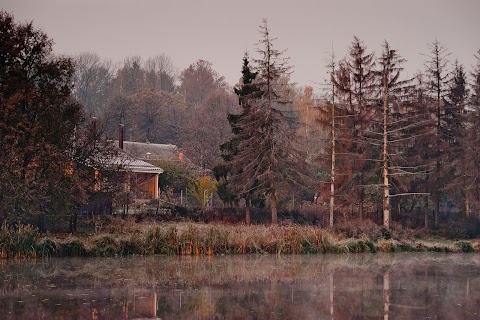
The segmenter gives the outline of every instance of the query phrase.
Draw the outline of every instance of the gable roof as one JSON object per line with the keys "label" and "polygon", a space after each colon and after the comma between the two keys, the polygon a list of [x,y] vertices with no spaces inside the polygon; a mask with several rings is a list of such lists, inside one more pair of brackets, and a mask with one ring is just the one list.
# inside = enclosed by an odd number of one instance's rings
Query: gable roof
{"label": "gable roof", "polygon": [[155,173],[160,174],[164,172],[165,171],[161,168],[139,159],[135,159],[131,158],[133,159],[126,159],[123,163],[123,165],[126,171],[129,171],[137,173]]}
{"label": "gable roof", "polygon": [[[146,143],[127,141],[123,141],[123,150],[128,154],[136,158],[144,160],[154,160],[175,161],[179,161],[179,155],[180,151],[176,145],[168,144],[164,144]],[[113,142],[118,146],[118,141]]]}
{"label": "gable roof", "polygon": [[126,153],[124,150],[118,149],[116,155],[104,159],[106,165],[111,166],[117,166],[123,171],[128,171],[136,173],[149,173],[160,174],[165,171],[161,168],[153,165],[145,161],[136,158]]}

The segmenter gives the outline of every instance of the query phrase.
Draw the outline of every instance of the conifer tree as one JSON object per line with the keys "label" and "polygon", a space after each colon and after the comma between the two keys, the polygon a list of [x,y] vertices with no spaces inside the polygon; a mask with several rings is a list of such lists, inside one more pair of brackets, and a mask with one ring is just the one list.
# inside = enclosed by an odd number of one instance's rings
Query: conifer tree
{"label": "conifer tree", "polygon": [[275,39],[271,37],[266,19],[260,27],[261,39],[257,45],[257,51],[261,58],[255,59],[257,76],[253,82],[256,90],[244,97],[249,104],[249,112],[242,116],[239,122],[243,135],[238,147],[238,153],[232,161],[232,165],[240,171],[234,177],[241,194],[252,193],[257,196],[264,195],[268,197],[271,210],[271,222],[274,227],[277,223],[277,192],[283,183],[292,183],[301,185],[305,176],[301,173],[305,166],[305,157],[294,148],[294,128],[290,124],[292,120],[288,111],[285,107],[289,102],[287,98],[291,89],[288,80],[291,68],[287,65],[288,59],[283,57],[283,52],[274,48],[273,43]]}
{"label": "conifer tree", "polygon": [[373,53],[367,53],[367,47],[358,37],[354,37],[347,58],[339,63],[339,69],[336,77],[334,80],[338,94],[343,96],[344,103],[340,104],[341,108],[340,114],[344,125],[338,141],[338,147],[350,161],[346,161],[345,175],[346,180],[343,184],[343,193],[347,194],[351,203],[358,202],[360,218],[365,217],[365,188],[367,177],[372,169],[371,164],[366,160],[372,157],[371,153],[370,145],[365,143],[365,132],[369,129],[370,121],[373,117],[374,113],[372,102],[375,97],[374,89],[375,81],[375,62]]}
{"label": "conifer tree", "polygon": [[463,67],[458,61],[455,61],[448,93],[445,100],[445,109],[444,120],[445,124],[442,130],[442,139],[445,143],[444,166],[440,177],[450,200],[462,198],[466,209],[468,206],[468,197],[466,192],[463,178],[465,174],[461,164],[463,157],[461,143],[466,133],[466,108],[469,96],[469,91],[467,83],[467,77]]}
{"label": "conifer tree", "polygon": [[400,74],[403,69],[402,64],[406,61],[399,56],[396,50],[391,49],[389,44],[386,40],[383,45],[383,50],[378,62],[380,68],[377,74],[381,83],[381,94],[383,105],[381,133],[382,141],[381,164],[382,162],[383,206],[383,226],[389,230],[391,217],[391,191],[393,176],[397,175],[412,174],[406,168],[398,165],[401,159],[396,159],[401,152],[402,143],[405,139],[414,138],[410,137],[406,138],[405,135],[412,126],[412,122],[406,119],[408,113],[403,103],[404,98],[409,94],[410,90],[409,85],[412,80],[400,80]]}
{"label": "conifer tree", "polygon": [[471,86],[471,95],[469,98],[469,109],[465,118],[464,133],[460,140],[461,158],[458,162],[458,170],[461,170],[461,174],[457,174],[456,181],[451,187],[456,188],[460,185],[465,193],[465,210],[467,217],[476,205],[478,217],[480,218],[480,162],[479,158],[480,150],[480,49],[475,56],[476,62],[470,75],[472,79]]}
{"label": "conifer tree", "polygon": [[444,127],[445,109],[445,101],[448,94],[450,79],[449,62],[448,57],[450,53],[437,39],[428,46],[430,53],[426,55],[427,59],[425,73],[428,80],[428,90],[432,99],[433,104],[428,106],[436,122],[434,131],[435,136],[430,157],[435,163],[433,179],[429,179],[432,185],[430,189],[433,194],[435,203],[434,222],[434,226],[438,228],[438,220],[443,186],[440,179],[442,167],[442,160],[444,153],[445,146],[442,132]]}
{"label": "conifer tree", "polygon": [[427,93],[427,88],[425,84],[425,78],[423,73],[417,73],[413,80],[413,90],[412,94],[404,104],[407,109],[408,115],[405,119],[407,120],[408,130],[403,132],[413,138],[411,139],[406,139],[401,151],[404,158],[409,167],[416,169],[417,173],[414,175],[410,174],[401,176],[403,181],[401,185],[406,186],[410,193],[419,194],[416,196],[404,197],[402,203],[405,209],[410,212],[418,205],[423,206],[424,220],[424,227],[429,228],[429,209],[430,189],[431,155],[435,146],[432,142],[435,138],[435,122],[428,107],[432,100]]}
{"label": "conifer tree", "polygon": [[[258,74],[251,70],[248,53],[246,52],[243,59],[242,74],[241,82],[234,90],[238,97],[239,104],[241,109],[239,114],[232,113],[228,114],[228,120],[232,130],[233,138],[221,145],[222,157],[225,162],[225,165],[219,165],[214,168],[216,178],[220,181],[218,185],[218,191],[222,201],[231,203],[239,201],[235,194],[239,191],[238,185],[242,185],[240,181],[234,181],[242,169],[237,167],[233,163],[233,159],[238,155],[240,142],[247,139],[248,135],[242,129],[241,123],[243,117],[249,116],[252,108],[250,99],[257,89],[253,82]],[[246,211],[245,216],[247,225],[250,224],[250,210],[251,192],[243,194],[246,202]]]}

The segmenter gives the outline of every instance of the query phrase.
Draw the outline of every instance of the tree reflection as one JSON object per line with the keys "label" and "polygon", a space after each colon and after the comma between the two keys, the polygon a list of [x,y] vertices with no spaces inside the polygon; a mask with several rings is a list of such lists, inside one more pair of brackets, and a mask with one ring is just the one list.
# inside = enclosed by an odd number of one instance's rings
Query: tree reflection
{"label": "tree reflection", "polygon": [[390,282],[389,273],[387,270],[383,276],[383,291],[384,311],[384,320],[388,320],[389,318],[390,297]]}
{"label": "tree reflection", "polygon": [[324,255],[197,257],[152,257],[88,259],[61,259],[21,261],[5,261],[0,264],[0,310],[5,310],[1,319],[74,319],[121,319],[144,318],[218,319],[298,319],[407,318],[411,319],[440,316],[447,318],[477,318],[480,313],[480,258],[475,255],[460,254],[440,255],[418,253],[397,255]]}

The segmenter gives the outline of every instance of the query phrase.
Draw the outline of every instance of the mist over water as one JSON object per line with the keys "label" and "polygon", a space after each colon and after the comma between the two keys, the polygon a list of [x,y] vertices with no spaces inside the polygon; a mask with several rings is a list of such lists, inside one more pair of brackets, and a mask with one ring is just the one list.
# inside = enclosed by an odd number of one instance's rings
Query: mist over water
{"label": "mist over water", "polygon": [[202,257],[194,256],[180,257],[76,258],[27,261],[0,261],[0,319],[124,319],[147,318],[176,319],[399,319],[433,318],[442,319],[480,319],[480,256],[471,254],[393,254],[254,256],[249,255]]}

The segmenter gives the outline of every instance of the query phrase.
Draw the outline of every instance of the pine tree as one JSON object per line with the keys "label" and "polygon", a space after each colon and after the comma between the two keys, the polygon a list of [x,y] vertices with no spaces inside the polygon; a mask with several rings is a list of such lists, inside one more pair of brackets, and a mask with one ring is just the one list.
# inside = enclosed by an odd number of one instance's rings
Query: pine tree
{"label": "pine tree", "polygon": [[345,60],[340,62],[336,78],[334,80],[338,94],[343,96],[344,103],[338,104],[341,108],[339,116],[342,116],[343,128],[339,133],[338,144],[339,151],[350,159],[345,162],[347,166],[342,174],[346,180],[342,184],[342,192],[347,195],[351,203],[358,202],[360,218],[365,217],[366,192],[365,185],[372,169],[371,164],[366,160],[372,157],[370,147],[365,140],[365,132],[369,129],[370,121],[373,117],[374,113],[372,102],[375,96],[374,90],[375,78],[375,62],[373,53],[367,53],[367,48],[359,38],[355,37],[349,49],[349,55]]}
{"label": "pine tree", "polygon": [[457,176],[457,183],[464,189],[465,195],[465,210],[467,217],[474,207],[471,203],[475,203],[478,216],[480,219],[480,161],[478,156],[480,153],[480,49],[474,57],[476,57],[476,62],[471,73],[472,82],[471,83],[471,95],[469,99],[469,108],[465,118],[464,133],[460,140],[461,158],[458,162],[459,169],[461,170],[461,174]]}
{"label": "pine tree", "polygon": [[440,202],[443,195],[441,191],[444,187],[441,182],[440,178],[442,170],[442,164],[445,146],[442,132],[444,127],[445,109],[445,100],[448,93],[448,88],[450,81],[449,62],[448,57],[450,53],[437,39],[429,45],[430,53],[427,55],[426,74],[428,81],[428,89],[434,105],[429,106],[431,112],[435,120],[435,138],[433,144],[435,146],[433,151],[430,155],[430,158],[435,161],[435,165],[433,179],[430,179],[431,185],[430,189],[432,192],[435,203],[434,222],[434,226],[438,228],[438,222],[440,207]]}
{"label": "pine tree", "polygon": [[257,76],[253,84],[257,88],[254,92],[244,97],[249,104],[249,112],[241,117],[239,122],[242,132],[237,154],[231,164],[240,171],[233,177],[241,194],[252,193],[257,196],[264,194],[269,197],[273,226],[277,225],[277,192],[283,183],[293,183],[301,185],[305,176],[300,173],[305,166],[304,157],[294,148],[292,136],[294,127],[290,125],[292,119],[285,107],[289,102],[287,98],[291,89],[288,80],[291,68],[287,64],[288,59],[282,57],[283,52],[274,48],[273,43],[275,39],[271,38],[266,19],[260,27],[261,39],[256,50],[261,58],[255,59]]}
{"label": "pine tree", "polygon": [[[216,178],[220,181],[218,185],[218,191],[222,201],[230,203],[237,202],[238,198],[235,191],[238,191],[238,187],[235,189],[235,184],[239,185],[242,182],[234,180],[243,169],[234,165],[233,161],[239,152],[238,148],[242,140],[248,139],[248,135],[245,134],[241,127],[242,118],[249,116],[252,109],[250,99],[257,90],[253,82],[258,74],[251,70],[248,53],[246,52],[243,59],[242,74],[241,82],[234,90],[238,97],[239,104],[241,108],[240,113],[236,114],[234,113],[228,114],[228,120],[232,130],[233,138],[221,145],[222,157],[226,164],[214,167]],[[247,225],[250,224],[250,209],[251,193],[245,193],[243,196],[246,202],[246,211],[245,216]]]}
{"label": "pine tree", "polygon": [[474,68],[471,74],[472,79],[472,83],[471,88],[472,86],[471,105],[475,111],[476,110],[480,109],[480,48],[475,56],[476,60],[476,65],[472,68]]}
{"label": "pine tree", "polygon": [[405,118],[410,127],[404,132],[414,139],[407,139],[402,149],[402,154],[407,165],[412,168],[415,168],[418,174],[413,175],[409,174],[401,177],[403,181],[402,185],[406,185],[409,192],[420,195],[403,198],[403,205],[406,210],[411,212],[417,205],[423,205],[424,209],[424,227],[429,228],[429,218],[430,180],[430,175],[432,162],[431,157],[434,152],[435,145],[431,142],[435,140],[435,127],[436,123],[432,117],[429,106],[432,100],[427,93],[427,88],[425,84],[425,76],[421,73],[417,73],[414,78],[413,89],[412,95],[406,105],[408,116]]}
{"label": "pine tree", "polygon": [[464,175],[466,174],[462,169],[463,154],[462,153],[461,143],[466,133],[466,108],[469,96],[469,91],[467,83],[467,77],[462,65],[455,61],[448,93],[445,100],[445,109],[444,120],[445,124],[442,130],[442,139],[445,143],[444,166],[440,178],[450,199],[456,199],[463,198],[462,202],[466,204],[465,207],[468,208],[468,198],[464,184]]}
{"label": "pine tree", "polygon": [[406,96],[410,93],[411,89],[410,84],[411,80],[400,80],[400,74],[403,69],[402,64],[406,61],[399,56],[396,50],[391,49],[389,44],[386,40],[383,45],[383,51],[378,62],[380,69],[377,74],[381,85],[381,94],[383,105],[382,120],[382,130],[381,134],[382,140],[382,150],[381,154],[383,194],[383,219],[385,228],[389,230],[391,217],[391,196],[392,180],[395,175],[404,175],[413,174],[407,168],[400,166],[399,163],[402,159],[397,159],[402,150],[404,140],[415,137],[404,137],[415,124],[405,118],[410,114],[403,104]]}

